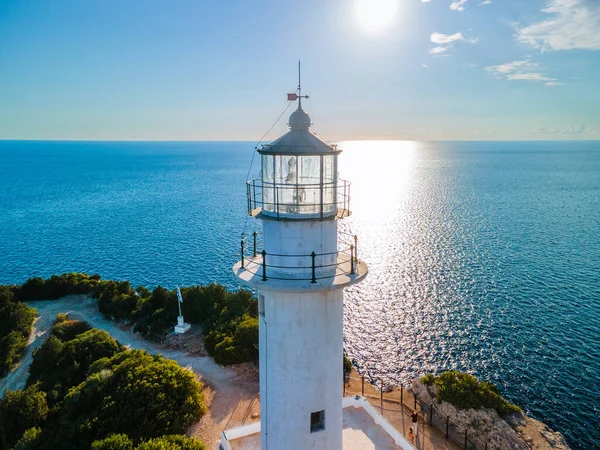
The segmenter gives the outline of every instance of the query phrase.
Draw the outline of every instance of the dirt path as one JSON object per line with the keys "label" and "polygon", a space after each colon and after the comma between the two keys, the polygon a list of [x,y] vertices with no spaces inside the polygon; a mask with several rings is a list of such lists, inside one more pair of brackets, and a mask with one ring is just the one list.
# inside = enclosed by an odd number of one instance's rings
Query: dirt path
{"label": "dirt path", "polygon": [[42,344],[50,327],[58,313],[68,313],[70,318],[87,321],[92,327],[104,330],[123,345],[133,349],[141,349],[153,354],[159,353],[168,358],[175,360],[183,367],[189,368],[197,374],[205,386],[204,392],[208,411],[198,423],[192,426],[189,433],[204,441],[208,448],[212,447],[226,425],[230,427],[240,425],[247,418],[236,413],[240,411],[254,410],[259,389],[258,381],[239,374],[235,370],[218,365],[212,358],[205,356],[191,356],[186,351],[169,349],[153,343],[119,327],[116,323],[105,319],[98,313],[96,301],[92,297],[82,296],[72,296],[59,300],[30,302],[26,303],[37,310],[38,316],[31,333],[26,353],[19,366],[0,382],[0,396],[7,389],[14,390],[24,388],[33,351]]}

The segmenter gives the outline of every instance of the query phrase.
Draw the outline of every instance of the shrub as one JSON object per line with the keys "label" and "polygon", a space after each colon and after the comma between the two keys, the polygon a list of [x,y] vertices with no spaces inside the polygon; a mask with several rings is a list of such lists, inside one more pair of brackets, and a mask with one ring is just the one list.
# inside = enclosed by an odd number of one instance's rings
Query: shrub
{"label": "shrub", "polygon": [[[194,438],[189,438],[182,435],[168,435],[151,439],[142,443],[135,447],[135,450],[205,450],[204,444]],[[107,438],[92,442],[92,450],[134,450],[134,443],[126,434],[113,434]]]}
{"label": "shrub", "polygon": [[63,342],[73,340],[79,335],[91,329],[91,326],[87,322],[68,319],[66,314],[58,314],[54,325],[50,328],[50,335],[54,336]]}
{"label": "shrub", "polygon": [[14,450],[34,450],[40,448],[40,444],[39,440],[42,429],[38,427],[33,427],[26,430],[21,438],[15,445]]}
{"label": "shrub", "polygon": [[203,443],[195,439],[179,435],[172,435],[170,436],[163,436],[158,438],[152,439],[137,446],[135,450],[205,450],[206,448]]}
{"label": "shrub", "polygon": [[[40,389],[50,393],[48,400],[52,406],[62,400],[70,388],[77,385],[86,379],[88,368],[97,360],[104,357],[109,357],[123,350],[123,347],[106,332],[96,329],[91,329],[77,335],[71,340],[62,341],[54,335],[50,336],[39,349],[34,352],[29,371],[30,375],[27,381],[28,385],[40,382]],[[81,325],[72,325],[72,329],[84,327]],[[67,322],[63,322],[58,326],[63,327]]]}
{"label": "shrub", "polygon": [[113,434],[108,437],[104,439],[94,441],[91,446],[92,450],[133,450],[133,443],[131,439],[125,434]]}
{"label": "shrub", "polygon": [[435,376],[432,374],[427,374],[421,378],[421,382],[425,385],[427,386],[431,386],[434,384],[435,380]]}
{"label": "shrub", "polygon": [[48,405],[46,399],[46,393],[39,390],[39,385],[31,385],[24,390],[10,391],[6,391],[3,398],[0,401],[0,419],[8,447],[11,449],[27,429],[40,425],[46,418],[48,414]]}
{"label": "shrub", "polygon": [[31,278],[24,283],[17,291],[19,301],[48,300],[52,300],[75,294],[92,294],[100,282],[100,276],[96,274],[90,276],[84,273],[67,273],[60,275],[54,275],[47,279],[37,277]]}
{"label": "shrub", "polygon": [[33,323],[37,315],[35,309],[28,307],[24,303],[15,302],[12,291],[6,287],[2,287],[0,291],[0,377],[5,376],[20,359],[23,351],[26,347]]}
{"label": "shrub", "polygon": [[70,391],[66,398],[62,409],[58,436],[56,442],[62,442],[68,449],[88,448],[93,441],[112,433],[125,433],[134,441],[156,437],[166,434],[175,434],[184,433],[189,425],[198,419],[205,411],[203,403],[202,386],[196,379],[193,373],[180,367],[174,361],[165,359],[159,355],[152,356],[142,351],[127,350],[112,357],[98,360],[91,366],[89,375],[85,381]]}
{"label": "shrub", "polygon": [[436,399],[440,402],[445,401],[453,405],[459,409],[471,409],[488,408],[495,409],[500,416],[506,416],[510,414],[520,412],[520,408],[510,403],[501,396],[496,386],[488,382],[481,382],[474,376],[469,374],[456,371],[442,372],[438,377],[434,377],[434,383],[437,389]]}
{"label": "shrub", "polygon": [[344,375],[349,376],[352,370],[352,363],[348,358],[344,352],[343,359],[343,367]]}

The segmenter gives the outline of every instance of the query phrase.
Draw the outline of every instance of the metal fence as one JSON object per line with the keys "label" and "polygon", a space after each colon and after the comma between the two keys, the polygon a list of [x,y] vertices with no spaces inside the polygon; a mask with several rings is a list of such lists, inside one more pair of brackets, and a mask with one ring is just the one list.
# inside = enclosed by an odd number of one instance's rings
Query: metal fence
{"label": "metal fence", "polygon": [[[403,424],[403,417],[410,416],[413,410],[418,410],[421,428],[430,427],[429,440],[434,441],[448,441],[448,448],[452,448],[472,450],[495,450],[496,446],[477,434],[477,430],[464,428],[451,421],[449,417],[438,410],[435,403],[430,403],[416,395],[409,387],[385,385],[382,380],[372,384],[363,376],[359,378],[353,375],[344,379],[344,395],[354,395],[359,393],[378,409],[383,416],[394,425]],[[432,444],[432,448],[439,448],[439,445]]]}
{"label": "metal fence", "polygon": [[338,233],[338,247],[336,251],[324,253],[296,254],[287,254],[267,253],[264,248],[260,233],[256,232],[247,235],[243,235],[240,244],[241,268],[261,277],[264,282],[269,279],[293,281],[309,281],[316,284],[318,280],[334,278],[340,274],[353,275],[357,273],[359,261],[358,256],[358,236],[345,233]]}

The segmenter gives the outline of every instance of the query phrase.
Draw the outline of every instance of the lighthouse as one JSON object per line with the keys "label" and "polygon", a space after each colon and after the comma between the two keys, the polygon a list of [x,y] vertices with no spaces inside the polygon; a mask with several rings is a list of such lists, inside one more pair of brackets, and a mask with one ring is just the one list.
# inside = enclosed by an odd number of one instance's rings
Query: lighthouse
{"label": "lighthouse", "polygon": [[325,449],[342,450],[343,404],[343,288],[362,281],[367,274],[367,267],[358,257],[358,240],[356,236],[341,234],[337,223],[350,215],[350,182],[338,179],[338,159],[342,150],[323,141],[310,131],[311,119],[302,107],[302,94],[300,83],[296,94],[288,94],[288,99],[299,103],[289,118],[289,132],[258,150],[261,160],[260,178],[247,182],[248,214],[261,221],[263,233],[252,233],[242,238],[239,262],[232,269],[240,283],[258,290],[260,403],[260,445],[263,450]]}

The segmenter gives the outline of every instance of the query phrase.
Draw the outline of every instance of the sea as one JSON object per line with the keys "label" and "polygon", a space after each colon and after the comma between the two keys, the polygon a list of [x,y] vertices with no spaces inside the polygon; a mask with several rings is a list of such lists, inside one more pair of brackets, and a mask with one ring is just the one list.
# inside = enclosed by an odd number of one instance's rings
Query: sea
{"label": "sea", "polygon": [[[558,142],[455,142],[339,141],[339,176],[352,182],[351,201],[352,216],[340,222],[340,231],[358,235],[358,256],[370,266],[365,282],[346,290],[344,307],[345,349],[361,373],[374,381],[407,386],[413,377],[457,368],[497,384],[503,395],[531,415],[564,434],[571,447],[579,449],[600,448],[600,141]],[[238,290],[231,268],[239,258],[241,236],[260,229],[260,222],[246,215],[246,179],[259,176],[259,157],[252,142],[116,142],[0,141],[0,284],[22,283],[30,277],[82,271],[149,287],[220,283]]]}

